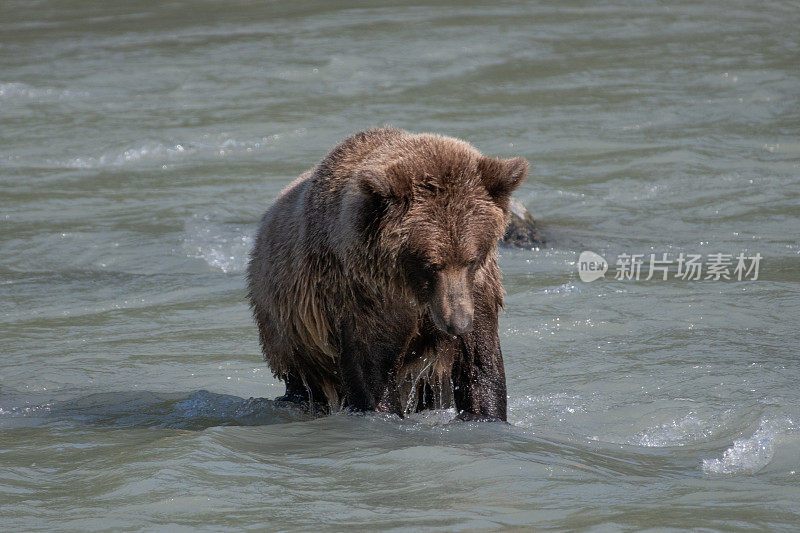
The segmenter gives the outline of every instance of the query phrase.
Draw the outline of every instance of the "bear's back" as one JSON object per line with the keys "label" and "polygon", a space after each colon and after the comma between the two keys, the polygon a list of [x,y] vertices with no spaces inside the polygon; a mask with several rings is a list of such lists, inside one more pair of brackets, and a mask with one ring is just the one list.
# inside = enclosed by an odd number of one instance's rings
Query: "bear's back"
{"label": "bear's back", "polygon": [[352,176],[354,171],[364,164],[365,160],[378,158],[389,157],[397,151],[398,144],[412,137],[410,133],[390,127],[384,127],[364,131],[351,135],[335,147],[320,163],[316,169],[315,176],[322,179],[347,180]]}

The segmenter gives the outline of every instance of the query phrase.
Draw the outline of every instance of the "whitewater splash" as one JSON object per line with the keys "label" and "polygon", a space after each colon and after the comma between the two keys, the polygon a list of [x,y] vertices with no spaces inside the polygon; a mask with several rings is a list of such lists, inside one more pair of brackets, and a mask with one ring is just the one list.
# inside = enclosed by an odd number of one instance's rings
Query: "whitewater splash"
{"label": "whitewater splash", "polygon": [[784,436],[796,431],[796,427],[791,419],[785,418],[768,420],[762,419],[759,427],[752,436],[735,440],[732,446],[725,450],[721,458],[703,459],[702,468],[705,473],[712,474],[729,474],[754,473],[766,467],[774,457],[776,450],[776,443]]}
{"label": "whitewater splash", "polygon": [[736,414],[734,410],[727,410],[722,413],[703,417],[694,412],[690,412],[684,415],[637,433],[622,441],[626,444],[650,447],[662,447],[685,446],[715,438],[736,423]]}
{"label": "whitewater splash", "polygon": [[188,256],[204,260],[208,265],[225,273],[236,273],[245,271],[249,251],[252,247],[255,228],[247,228],[238,224],[225,223],[217,220],[211,215],[195,215],[186,222],[183,241],[183,247]]}

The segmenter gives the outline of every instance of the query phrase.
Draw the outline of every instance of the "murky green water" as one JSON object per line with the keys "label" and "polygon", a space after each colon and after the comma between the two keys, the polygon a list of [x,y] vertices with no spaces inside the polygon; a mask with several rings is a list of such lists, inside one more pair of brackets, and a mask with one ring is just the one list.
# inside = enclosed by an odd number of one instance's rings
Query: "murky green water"
{"label": "murky green water", "polygon": [[[258,3],[254,2],[3,2],[0,13],[0,530],[200,529],[474,529],[536,526],[544,528],[794,528],[800,523],[800,351],[797,345],[800,304],[800,10],[794,2],[733,2],[671,6],[665,3],[504,3],[496,4]],[[508,308],[500,323],[509,383],[510,425],[450,423],[452,412],[437,412],[408,419],[340,414],[319,420],[267,401],[283,392],[260,360],[256,333],[244,300],[243,268],[257,218],[283,187],[351,131],[382,124],[463,137],[488,154],[526,156],[535,166],[517,197],[546,225],[550,248],[502,252]],[[762,254],[758,281],[615,280],[579,281],[576,260],[582,250],[598,252],[613,264],[620,253]]]}

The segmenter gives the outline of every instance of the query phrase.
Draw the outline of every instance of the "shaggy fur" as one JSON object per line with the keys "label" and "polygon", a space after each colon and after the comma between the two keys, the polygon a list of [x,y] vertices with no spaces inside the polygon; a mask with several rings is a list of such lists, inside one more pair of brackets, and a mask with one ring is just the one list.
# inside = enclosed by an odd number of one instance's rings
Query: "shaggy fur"
{"label": "shaggy fur", "polygon": [[526,176],[528,166],[524,158],[501,160],[483,156],[469,144],[453,138],[383,128],[357,133],[340,144],[317,166],[290,184],[264,215],[248,267],[249,297],[265,358],[276,377],[286,382],[285,399],[323,405],[327,409],[380,410],[402,414],[425,408],[455,406],[465,416],[506,418],[505,378],[497,328],[497,313],[502,304],[502,289],[496,257],[497,243],[507,225],[509,196]]}

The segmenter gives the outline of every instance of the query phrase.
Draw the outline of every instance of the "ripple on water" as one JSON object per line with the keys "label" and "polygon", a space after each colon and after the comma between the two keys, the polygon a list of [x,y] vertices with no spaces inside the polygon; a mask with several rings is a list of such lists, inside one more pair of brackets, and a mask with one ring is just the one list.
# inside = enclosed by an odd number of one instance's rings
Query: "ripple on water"
{"label": "ripple on water", "polygon": [[12,82],[7,83],[0,83],[0,98],[14,98],[27,99],[39,101],[71,99],[88,96],[88,92],[68,89],[58,89],[50,87],[35,87],[24,83]]}
{"label": "ripple on water", "polygon": [[122,166],[139,162],[161,163],[165,164],[177,162],[195,157],[223,156],[234,153],[252,152],[268,145],[273,137],[266,137],[256,140],[241,141],[223,136],[212,137],[181,143],[168,143],[156,141],[144,141],[129,147],[110,150],[98,156],[84,156],[74,157],[59,165],[68,168],[96,168]]}
{"label": "ripple on water", "polygon": [[215,426],[241,425],[245,426],[266,425],[312,419],[314,417],[297,406],[284,402],[276,402],[263,398],[245,398],[200,390],[190,393],[163,393],[143,391],[126,391],[90,394],[61,401],[37,401],[35,397],[21,398],[10,396],[3,398],[4,407],[0,409],[0,428],[36,427],[57,425],[64,426],[91,426],[187,429],[199,430]]}
{"label": "ripple on water", "polygon": [[85,169],[119,167],[138,164],[146,166],[159,165],[163,168],[167,165],[190,161],[202,161],[257,152],[274,147],[280,140],[289,140],[304,136],[306,131],[303,127],[284,132],[242,139],[233,137],[226,133],[205,133],[174,141],[147,139],[131,141],[114,148],[110,148],[98,155],[85,155],[70,157],[64,160],[48,160],[48,164],[58,168]]}

